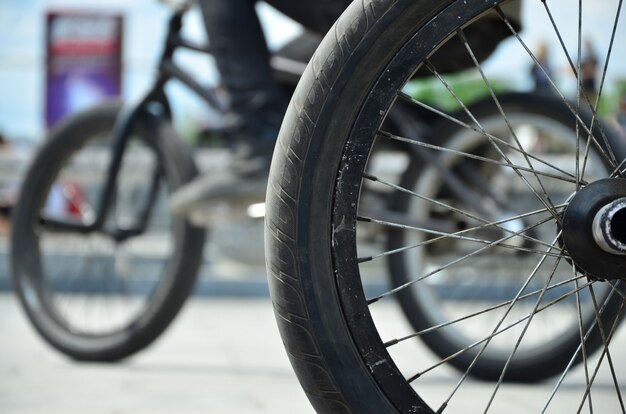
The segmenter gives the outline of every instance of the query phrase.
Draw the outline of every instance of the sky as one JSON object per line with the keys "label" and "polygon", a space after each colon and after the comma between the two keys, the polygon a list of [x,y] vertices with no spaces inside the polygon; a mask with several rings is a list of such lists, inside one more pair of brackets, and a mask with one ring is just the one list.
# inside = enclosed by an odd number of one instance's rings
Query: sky
{"label": "sky", "polygon": [[[20,0],[0,0],[0,114],[0,132],[12,140],[39,141],[45,132],[43,117],[44,107],[45,73],[44,25],[46,12],[52,10],[91,10],[114,11],[122,13],[125,19],[124,70],[123,94],[125,98],[131,98],[141,93],[152,79],[156,60],[160,50],[169,8],[155,0]],[[611,35],[617,0],[586,1],[583,25],[585,35],[597,45],[599,55],[604,55]],[[555,67],[565,67],[552,27],[546,17],[540,0],[528,0],[523,3],[524,40],[533,48],[543,39],[553,45],[552,61]],[[512,84],[524,86],[529,83],[527,71],[519,69],[520,50],[518,45],[511,41],[499,48],[486,66],[490,72],[508,79]],[[264,5],[260,5],[259,9],[270,46],[275,47],[297,34],[300,27]],[[206,115],[203,104],[183,89],[173,86],[171,91],[181,122],[201,122]],[[620,39],[626,39],[626,23],[620,25],[616,36],[617,42],[611,60],[615,70],[608,74],[609,82],[626,78],[626,47]],[[180,61],[205,83],[215,82],[217,75],[211,61],[204,56],[184,55]],[[557,22],[578,20],[577,2],[570,0],[548,0]],[[186,16],[185,31],[192,38],[203,41],[204,33],[199,13],[195,11]],[[571,54],[576,52],[576,38],[566,45]],[[571,34],[564,33],[565,38],[571,38]]]}

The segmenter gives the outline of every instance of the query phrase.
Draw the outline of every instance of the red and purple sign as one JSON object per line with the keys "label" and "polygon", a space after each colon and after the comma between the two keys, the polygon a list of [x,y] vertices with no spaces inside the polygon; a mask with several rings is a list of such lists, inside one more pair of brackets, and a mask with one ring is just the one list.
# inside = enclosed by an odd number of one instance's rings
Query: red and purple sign
{"label": "red and purple sign", "polygon": [[110,97],[117,97],[121,95],[123,19],[121,15],[115,14],[84,12],[49,12],[47,16],[46,35],[47,52],[46,71],[46,89],[45,110],[46,124],[48,128],[62,118]]}

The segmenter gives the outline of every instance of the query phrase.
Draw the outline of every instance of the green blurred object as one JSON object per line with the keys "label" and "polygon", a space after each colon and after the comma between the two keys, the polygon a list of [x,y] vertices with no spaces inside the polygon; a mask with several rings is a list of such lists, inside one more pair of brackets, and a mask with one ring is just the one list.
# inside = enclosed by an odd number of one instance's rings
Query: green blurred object
{"label": "green blurred object", "polygon": [[[478,73],[473,71],[448,76],[444,77],[449,87],[454,92],[454,96],[437,78],[421,79],[416,79],[409,82],[404,89],[406,93],[418,100],[442,110],[450,112],[462,109],[459,100],[465,104],[477,101],[489,94],[489,90]],[[497,94],[511,89],[503,78],[502,80],[490,80],[490,85]]]}

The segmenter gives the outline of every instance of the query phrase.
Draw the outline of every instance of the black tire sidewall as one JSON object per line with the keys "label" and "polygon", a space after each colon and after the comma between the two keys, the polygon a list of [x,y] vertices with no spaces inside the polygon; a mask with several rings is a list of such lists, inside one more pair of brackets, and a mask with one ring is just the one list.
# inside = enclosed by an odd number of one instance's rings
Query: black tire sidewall
{"label": "black tire sidewall", "polygon": [[[282,187],[295,187],[294,200],[290,214],[295,214],[292,230],[296,238],[289,245],[293,250],[295,270],[305,307],[310,332],[319,347],[321,359],[325,365],[316,369],[327,370],[342,397],[353,412],[366,413],[394,412],[407,407],[394,407],[371,375],[369,367],[365,364],[344,318],[344,313],[337,289],[330,247],[333,243],[330,226],[337,173],[345,145],[352,131],[352,123],[373,84],[397,50],[417,28],[446,4],[427,4],[410,0],[397,2],[376,20],[371,22],[361,13],[370,7],[355,1],[326,37],[303,76],[290,105],[280,135],[272,166],[268,202],[270,215],[267,219],[266,245],[272,295],[276,307],[282,306],[281,289],[272,279],[272,250],[278,248],[270,236],[277,233],[272,223],[285,221],[284,197],[279,193],[289,192]],[[317,410],[322,411],[326,408],[319,397],[322,390],[310,388],[316,385],[311,376],[316,373],[289,349],[292,363],[300,380]],[[279,324],[285,342],[290,343],[300,333],[283,326],[279,316]],[[346,35],[335,39],[335,33]]]}

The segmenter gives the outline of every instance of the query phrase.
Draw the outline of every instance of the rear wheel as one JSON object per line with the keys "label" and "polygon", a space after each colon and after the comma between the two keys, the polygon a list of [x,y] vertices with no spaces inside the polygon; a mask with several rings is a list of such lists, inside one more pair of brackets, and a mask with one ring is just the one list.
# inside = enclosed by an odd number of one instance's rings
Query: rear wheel
{"label": "rear wheel", "polygon": [[[93,222],[98,211],[111,158],[111,133],[121,107],[117,104],[106,104],[72,117],[53,130],[27,172],[13,219],[11,263],[15,288],[29,318],[39,333],[55,348],[75,359],[95,361],[115,361],[139,351],[155,340],[174,318],[193,287],[202,256],[204,230],[192,226],[183,218],[172,216],[167,207],[167,195],[197,174],[193,160],[170,126],[149,113],[142,114],[132,125],[112,199],[102,226],[94,231],[83,232],[60,226],[56,223],[74,223],[85,226]],[[145,227],[141,233],[122,236],[121,232],[136,228],[144,219]]]}
{"label": "rear wheel", "polygon": [[[480,34],[509,33],[526,65],[535,61],[507,9],[512,3],[470,1],[420,2],[399,0],[354,2],[323,42],[295,93],[283,125],[272,168],[267,202],[266,239],[268,274],[279,327],[291,360],[302,385],[319,412],[513,412],[624,411],[620,389],[621,367],[613,351],[621,348],[617,330],[624,308],[624,256],[603,251],[592,236],[595,213],[625,195],[622,174],[624,149],[598,117],[596,101],[591,91],[581,89],[572,103],[553,83],[556,107],[546,115],[542,105],[520,111],[535,127],[559,114],[548,130],[564,131],[555,137],[526,138],[518,129],[514,108],[501,102],[490,73],[483,67]],[[399,186],[372,171],[367,159],[384,140],[400,140],[432,156],[418,165],[415,176]],[[384,130],[383,121],[399,101],[430,112],[461,127],[457,132],[434,129],[428,142]],[[467,62],[498,115],[494,130],[447,74],[459,62]],[[441,85],[441,91],[464,115],[451,116],[412,94],[411,78],[427,72]],[[401,264],[395,279],[405,281],[383,292],[367,294],[369,267],[386,258]],[[365,187],[387,187],[407,195],[406,208],[369,214]],[[357,243],[359,234],[373,225],[400,230],[398,244],[366,255]],[[579,29],[570,16],[559,18],[550,1],[538,4],[549,28],[554,20],[555,38],[572,35],[563,25]],[[409,294],[421,311],[409,325],[394,299]],[[503,268],[507,271],[497,295],[486,293],[473,280],[489,283]],[[556,374],[555,378],[526,388],[510,388],[505,380],[534,380]],[[446,296],[448,284],[456,286],[469,281],[463,297]],[[426,342],[438,352],[433,357],[418,338],[440,338]],[[452,189],[453,178],[444,178],[446,169],[463,184],[460,189]],[[578,58],[565,47],[560,52],[571,59],[575,71]],[[622,8],[610,6],[612,23],[617,21]],[[472,374],[493,380],[490,384],[471,381]],[[546,369],[541,364],[558,354]],[[463,51],[463,56],[449,54],[450,50]],[[450,363],[463,371],[446,369]]]}

